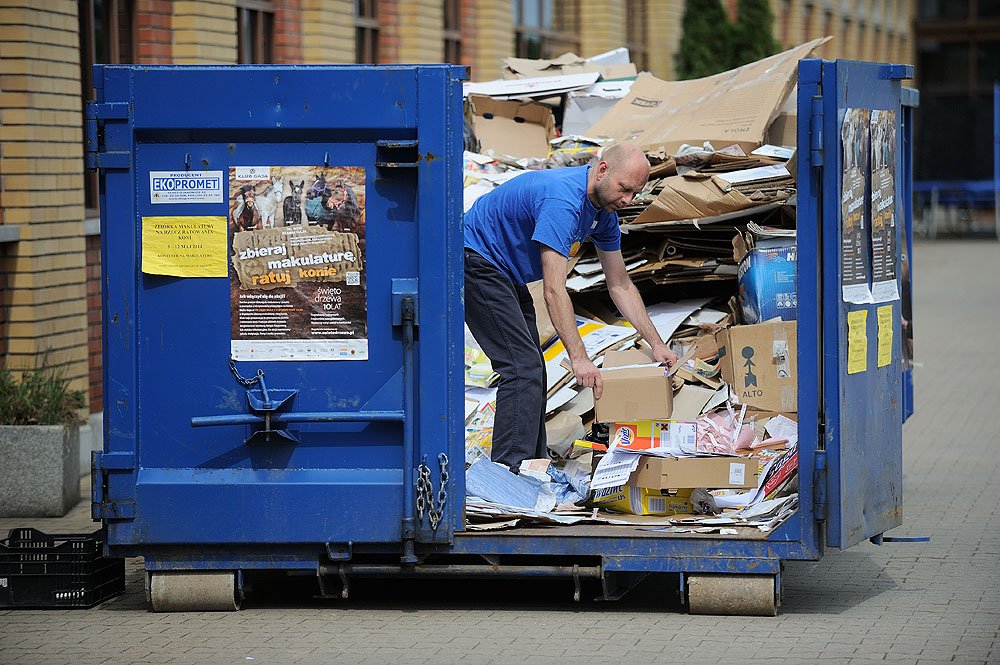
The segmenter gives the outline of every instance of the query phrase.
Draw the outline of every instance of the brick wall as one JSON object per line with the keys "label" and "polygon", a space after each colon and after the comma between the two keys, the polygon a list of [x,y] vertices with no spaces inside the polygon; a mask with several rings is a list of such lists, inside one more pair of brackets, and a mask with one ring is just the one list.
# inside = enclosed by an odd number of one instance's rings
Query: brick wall
{"label": "brick wall", "polygon": [[652,74],[664,80],[672,80],[676,78],[675,58],[680,46],[682,20],[684,8],[684,0],[650,0],[647,4],[647,31],[646,38],[649,50],[649,69]]}
{"label": "brick wall", "polygon": [[301,0],[283,0],[276,8],[274,19],[274,26],[273,59],[275,64],[292,64],[301,63],[303,59],[302,36],[302,5]]}
{"label": "brick wall", "polygon": [[20,241],[7,245],[0,270],[5,271],[1,318],[6,321],[7,350],[0,362],[14,370],[34,366],[42,360],[65,371],[76,389],[87,387],[84,240],[83,236],[82,121],[77,1],[49,0],[34,7],[0,6],[0,149],[0,204],[3,208],[3,223],[20,225]]}
{"label": "brick wall", "polygon": [[136,60],[137,64],[172,64],[172,43],[171,18],[172,2],[168,0],[136,0],[136,25],[135,36]]}
{"label": "brick wall", "polygon": [[303,62],[314,64],[342,64],[353,63],[355,58],[354,5],[353,0],[301,0],[301,14],[302,54]]}
{"label": "brick wall", "polygon": [[627,33],[626,10],[626,0],[580,0],[580,56],[590,57],[625,45]]}
{"label": "brick wall", "polygon": [[87,275],[86,292],[87,346],[90,413],[102,412],[102,307],[101,272],[101,239],[99,235],[87,235],[86,240],[86,269]]}
{"label": "brick wall", "polygon": [[[475,18],[476,40],[471,46],[472,68],[472,80],[482,81],[500,78],[501,58],[514,56],[514,42],[515,28],[513,22],[513,10],[510,2],[500,2],[493,0],[475,0]],[[463,44],[463,49],[468,45]]]}
{"label": "brick wall", "polygon": [[173,35],[172,53],[175,64],[234,64],[238,61],[237,46],[237,25],[235,0],[174,0],[173,5],[173,14],[171,24]]}
{"label": "brick wall", "polygon": [[378,55],[379,63],[389,64],[400,62],[400,2],[396,0],[377,0],[377,16],[379,24]]}
{"label": "brick wall", "polygon": [[397,63],[439,63],[443,61],[444,55],[443,26],[444,20],[442,0],[408,0],[398,4],[399,29],[398,27],[399,45]]}

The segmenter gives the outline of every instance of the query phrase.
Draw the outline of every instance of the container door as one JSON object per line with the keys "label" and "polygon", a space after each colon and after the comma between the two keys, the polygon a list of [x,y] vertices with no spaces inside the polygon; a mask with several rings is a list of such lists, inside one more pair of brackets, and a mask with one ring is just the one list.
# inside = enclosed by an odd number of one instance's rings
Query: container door
{"label": "container door", "polygon": [[822,158],[822,260],[821,331],[828,512],[827,544],[842,549],[902,524],[902,463],[903,381],[901,287],[905,235],[901,202],[909,172],[904,169],[901,94],[901,79],[912,78],[911,66],[841,61],[822,63],[821,86]]}
{"label": "container door", "polygon": [[[108,452],[132,453],[130,473],[107,473],[106,504],[132,504],[126,515],[100,514],[110,521],[111,544],[326,543],[349,548],[351,543],[447,542],[460,516],[461,499],[441,483],[442,465],[453,459],[452,479],[461,473],[461,312],[460,151],[462,67],[393,67],[102,68],[96,116],[115,103],[128,110],[128,129],[118,149],[133,152],[128,174],[108,174],[102,205],[105,250]],[[418,515],[417,480],[426,499]]]}

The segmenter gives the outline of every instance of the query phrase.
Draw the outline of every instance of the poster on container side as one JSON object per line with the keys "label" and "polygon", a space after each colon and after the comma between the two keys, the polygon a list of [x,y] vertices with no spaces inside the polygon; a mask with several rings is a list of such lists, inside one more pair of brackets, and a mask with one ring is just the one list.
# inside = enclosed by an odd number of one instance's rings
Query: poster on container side
{"label": "poster on container side", "polygon": [[860,304],[872,303],[872,298],[869,283],[868,213],[865,203],[869,150],[869,109],[847,109],[841,129],[842,162],[841,217],[841,255],[842,297],[845,302]]}
{"label": "poster on container side", "polygon": [[871,114],[871,188],[872,296],[875,303],[889,302],[900,299],[897,283],[900,257],[895,208],[896,114],[894,110],[873,110]]}
{"label": "poster on container side", "polygon": [[230,296],[231,300],[231,353],[233,360],[366,360],[368,356],[365,262],[365,172],[362,167],[282,166],[242,166],[229,168],[229,225],[231,248]]}

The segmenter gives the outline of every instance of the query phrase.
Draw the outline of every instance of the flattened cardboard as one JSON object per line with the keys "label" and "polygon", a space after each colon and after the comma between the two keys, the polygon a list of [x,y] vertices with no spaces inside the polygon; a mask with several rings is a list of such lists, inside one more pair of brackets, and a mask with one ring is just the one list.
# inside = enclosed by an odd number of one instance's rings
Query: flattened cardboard
{"label": "flattened cardboard", "polygon": [[467,100],[467,110],[474,133],[479,143],[479,153],[491,148],[495,152],[518,158],[533,157],[545,158],[548,154],[550,140],[555,137],[555,119],[549,107],[536,102],[505,101],[477,95],[470,95]]}
{"label": "flattened cardboard", "polygon": [[596,421],[603,422],[650,420],[665,420],[670,417],[672,410],[672,389],[666,368],[659,366],[643,367],[602,370],[603,392],[601,398],[595,400]]}
{"label": "flattened cardboard", "polygon": [[720,366],[723,378],[741,403],[761,410],[788,413],[797,413],[797,330],[795,321],[777,321],[767,323],[730,327],[717,336],[720,346]]}
{"label": "flattened cardboard", "polygon": [[711,489],[730,488],[752,489],[757,487],[759,470],[758,459],[754,457],[710,457],[684,458],[643,456],[638,468],[630,477],[627,485],[652,489],[705,488]]}
{"label": "flattened cardboard", "polygon": [[703,218],[742,210],[753,207],[758,204],[735,189],[724,190],[710,177],[671,176],[662,180],[663,188],[656,198],[632,223],[636,225],[650,223]]}
{"label": "flattened cardboard", "polygon": [[558,76],[594,72],[599,73],[605,80],[612,79],[634,77],[637,73],[634,63],[616,64],[603,64],[587,60],[573,53],[567,52],[554,59],[529,59],[509,57],[503,59],[504,68],[502,73],[505,79],[511,79],[550,76]]}
{"label": "flattened cardboard", "polygon": [[542,347],[557,334],[551,320],[544,299],[544,289],[542,280],[539,280],[526,285],[532,298],[536,321],[536,326],[539,338],[539,343]]}
{"label": "flattened cardboard", "polygon": [[794,84],[799,60],[806,57],[831,38],[821,38],[739,68],[701,79],[667,82],[645,74],[639,76],[628,95],[586,132],[588,136],[602,136],[620,141],[633,141],[645,148],[664,147],[671,155],[684,143],[699,145],[704,141],[712,141],[718,147],[737,143],[752,150],[761,144],[779,109]]}

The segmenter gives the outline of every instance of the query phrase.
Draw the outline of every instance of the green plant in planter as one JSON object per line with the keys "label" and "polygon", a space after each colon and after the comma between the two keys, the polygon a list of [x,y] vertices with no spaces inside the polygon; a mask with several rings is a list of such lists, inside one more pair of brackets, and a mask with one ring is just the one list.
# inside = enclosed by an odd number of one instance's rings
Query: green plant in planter
{"label": "green plant in planter", "polygon": [[24,373],[16,380],[13,372],[8,369],[0,369],[0,425],[63,425],[70,426],[79,425],[84,422],[80,417],[78,410],[86,406],[85,391],[71,389],[64,372],[43,366]]}

